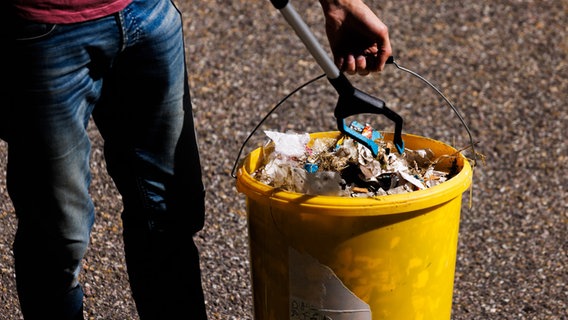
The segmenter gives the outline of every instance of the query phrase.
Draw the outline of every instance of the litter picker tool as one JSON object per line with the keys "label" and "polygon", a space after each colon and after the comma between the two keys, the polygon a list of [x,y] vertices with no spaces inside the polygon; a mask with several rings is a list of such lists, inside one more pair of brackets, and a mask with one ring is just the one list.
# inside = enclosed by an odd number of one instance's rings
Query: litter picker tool
{"label": "litter picker tool", "polygon": [[[378,146],[373,140],[366,137],[346,124],[346,118],[354,115],[366,113],[373,114],[382,114],[395,123],[395,128],[393,138],[393,142],[401,155],[404,151],[404,142],[402,138],[402,134],[403,120],[401,116],[387,107],[384,101],[368,94],[354,87],[347,78],[337,67],[323,49],[309,28],[288,0],[271,0],[272,4],[279,10],[285,19],[291,26],[320,66],[324,71],[329,81],[338,93],[339,97],[334,112],[339,130],[370,149],[374,156],[378,156]],[[394,61],[391,57],[387,63],[393,63]]]}

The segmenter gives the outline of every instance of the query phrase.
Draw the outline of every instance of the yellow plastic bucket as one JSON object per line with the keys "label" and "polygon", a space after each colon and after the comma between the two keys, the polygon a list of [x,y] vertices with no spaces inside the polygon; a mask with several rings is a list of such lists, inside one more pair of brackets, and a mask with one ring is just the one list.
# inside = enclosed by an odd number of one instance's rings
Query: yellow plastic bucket
{"label": "yellow plastic bucket", "polygon": [[[457,163],[460,172],[449,180],[431,188],[410,193],[364,198],[313,196],[279,190],[261,183],[250,175],[263,163],[263,148],[258,148],[248,155],[237,173],[237,190],[246,196],[255,320],[288,320],[313,319],[330,320],[411,319],[438,320],[450,318],[451,311],[462,194],[471,184],[472,170],[466,158],[458,153]],[[457,153],[455,149],[441,142],[414,135],[403,135],[406,147],[412,149],[430,148],[437,156]],[[339,136],[339,132],[312,133],[311,138]],[[451,159],[440,163],[442,167],[451,167]],[[385,133],[385,139],[391,139],[392,135]]]}

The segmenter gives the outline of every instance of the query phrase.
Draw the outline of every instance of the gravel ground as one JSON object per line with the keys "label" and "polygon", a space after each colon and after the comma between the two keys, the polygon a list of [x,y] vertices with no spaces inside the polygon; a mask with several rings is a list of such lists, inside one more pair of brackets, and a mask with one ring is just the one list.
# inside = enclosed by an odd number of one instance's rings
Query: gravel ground
{"label": "gravel ground", "polygon": [[[568,0],[392,1],[368,1],[389,27],[395,54],[399,63],[422,74],[436,84],[460,109],[471,129],[479,152],[486,156],[486,162],[475,169],[472,208],[467,208],[468,195],[464,193],[454,292],[453,319],[567,319],[567,292],[568,152],[565,142],[568,123],[568,51]],[[237,193],[231,171],[241,145],[254,127],[271,108],[290,91],[322,72],[292,31],[267,0],[207,1],[179,0],[179,5],[185,16],[190,78],[206,183],[208,189],[206,226],[195,238],[201,250],[204,285],[210,319],[251,319],[252,304],[244,195]],[[82,278],[86,291],[86,313],[89,319],[137,319],[128,287],[122,251],[119,196],[105,172],[100,139],[95,128],[91,128],[94,147],[92,167],[94,176],[92,190],[98,213],[90,249],[85,260]],[[422,83],[391,66],[380,75],[352,78],[354,85],[380,97],[405,118],[405,131],[461,146],[468,145],[465,129],[440,98]],[[289,99],[261,128],[313,132],[334,129],[333,108],[337,97],[325,80],[320,80]],[[5,176],[2,171],[0,180],[0,319],[20,319],[15,288],[11,247],[15,230],[15,217],[5,189]],[[326,48],[321,13],[316,1],[295,1],[294,4]],[[245,155],[265,139],[260,132],[244,148]],[[5,167],[6,145],[0,143],[0,166]]]}

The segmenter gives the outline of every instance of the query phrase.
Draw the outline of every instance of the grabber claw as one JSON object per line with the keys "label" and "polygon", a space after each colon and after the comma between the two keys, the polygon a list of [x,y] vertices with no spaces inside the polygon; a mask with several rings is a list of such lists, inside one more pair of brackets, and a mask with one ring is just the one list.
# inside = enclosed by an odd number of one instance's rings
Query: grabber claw
{"label": "grabber claw", "polygon": [[346,123],[345,119],[350,116],[366,113],[373,114],[382,114],[395,123],[395,128],[393,137],[393,141],[400,155],[404,152],[404,143],[402,136],[403,119],[400,115],[388,108],[383,100],[372,96],[352,86],[344,74],[340,74],[336,79],[327,78],[334,87],[339,95],[338,101],[334,112],[339,130],[370,149],[375,158],[378,154],[378,146],[373,140],[368,138],[352,128]]}

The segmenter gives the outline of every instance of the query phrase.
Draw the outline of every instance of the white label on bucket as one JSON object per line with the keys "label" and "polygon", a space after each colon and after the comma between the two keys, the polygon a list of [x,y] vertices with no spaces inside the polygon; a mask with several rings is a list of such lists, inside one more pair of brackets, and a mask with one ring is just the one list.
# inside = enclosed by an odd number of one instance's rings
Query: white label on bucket
{"label": "white label on bucket", "polygon": [[347,288],[328,266],[321,264],[318,260],[307,254],[303,254],[290,247],[289,252],[290,305],[290,320],[371,320],[371,311],[369,305],[363,301]]}

